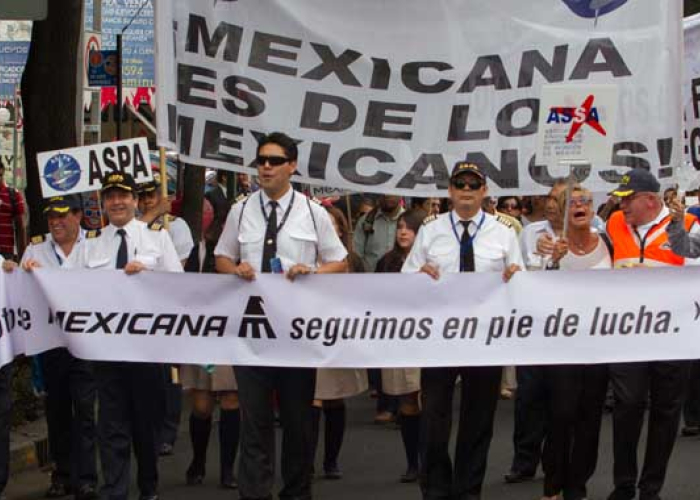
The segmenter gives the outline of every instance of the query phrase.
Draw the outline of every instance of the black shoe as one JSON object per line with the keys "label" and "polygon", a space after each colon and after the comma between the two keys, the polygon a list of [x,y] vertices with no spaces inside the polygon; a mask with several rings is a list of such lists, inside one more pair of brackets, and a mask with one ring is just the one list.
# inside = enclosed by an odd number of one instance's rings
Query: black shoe
{"label": "black shoe", "polygon": [[198,467],[193,463],[191,463],[186,472],[186,485],[191,486],[201,485],[205,476],[205,472],[203,467]]}
{"label": "black shoe", "polygon": [[159,456],[168,456],[173,455],[174,449],[173,445],[172,445],[168,443],[163,443],[160,448],[159,451]]}
{"label": "black shoe", "polygon": [[99,496],[94,485],[88,484],[84,484],[78,489],[74,496],[74,500],[98,500]]}
{"label": "black shoe", "polygon": [[506,483],[511,484],[520,483],[530,481],[534,479],[534,474],[529,474],[518,471],[511,471],[503,477]]}
{"label": "black shoe", "polygon": [[342,479],[343,475],[337,464],[331,465],[324,465],[324,479],[337,480]]}
{"label": "black shoe", "polygon": [[159,500],[159,495],[156,493],[147,495],[142,494],[139,496],[139,500]]}
{"label": "black shoe", "polygon": [[231,474],[231,475],[226,477],[222,477],[220,481],[220,487],[224,489],[227,489],[234,490],[238,489],[238,484],[237,480],[235,476]]}
{"label": "black shoe", "polygon": [[633,487],[628,490],[625,490],[617,488],[607,497],[607,500],[634,500],[636,496],[636,491],[634,487]]}
{"label": "black shoe", "polygon": [[69,486],[58,481],[52,481],[49,487],[44,496],[46,498],[61,498],[72,494],[72,488]]}
{"label": "black shoe", "polygon": [[418,481],[419,475],[417,468],[413,467],[408,467],[405,473],[401,475],[400,480],[401,483],[414,483]]}
{"label": "black shoe", "polygon": [[681,436],[686,437],[691,437],[700,435],[700,427],[698,426],[684,426],[681,430]]}

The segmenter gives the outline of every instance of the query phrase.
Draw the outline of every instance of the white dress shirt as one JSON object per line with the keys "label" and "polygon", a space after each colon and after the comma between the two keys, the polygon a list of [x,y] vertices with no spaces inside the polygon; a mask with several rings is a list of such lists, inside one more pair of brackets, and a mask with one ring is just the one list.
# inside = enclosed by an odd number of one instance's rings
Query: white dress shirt
{"label": "white dress shirt", "polygon": [[[461,246],[460,242],[464,228],[458,215],[454,212],[440,215],[420,228],[413,246],[401,271],[408,273],[418,272],[427,263],[439,269],[441,273],[460,273]],[[514,263],[524,269],[524,266],[516,233],[513,229],[500,222],[492,215],[479,211],[472,220],[469,230],[473,238],[475,272],[501,272]]]}
{"label": "white dress shirt", "polygon": [[47,234],[44,241],[40,243],[31,243],[27,248],[23,255],[21,263],[24,263],[30,259],[37,261],[43,268],[73,268],[78,267],[81,248],[85,240],[85,231],[81,229],[69,255],[66,256],[60,246],[53,239],[51,233]]}
{"label": "white dress shirt", "polygon": [[[277,255],[285,272],[294,265],[301,264],[314,268],[318,263],[339,262],[347,257],[347,252],[337,235],[329,215],[324,208],[309,200],[304,194],[290,190],[278,201],[277,212],[277,224],[281,224],[290,205],[289,215],[277,235]],[[221,236],[214,252],[216,256],[224,256],[236,263],[247,262],[257,271],[261,271],[267,220],[261,209],[261,199],[266,214],[270,214],[271,207],[269,197],[261,190],[250,195],[246,201],[235,204],[228,216]]]}
{"label": "white dress shirt", "polygon": [[[172,241],[167,231],[149,229],[146,223],[133,219],[122,228],[126,231],[126,237],[129,261],[139,261],[149,270],[172,272],[183,272],[182,266]],[[110,224],[103,229],[100,237],[86,240],[80,259],[85,267],[93,269],[115,269],[118,250],[121,243],[121,237],[116,226]]]}

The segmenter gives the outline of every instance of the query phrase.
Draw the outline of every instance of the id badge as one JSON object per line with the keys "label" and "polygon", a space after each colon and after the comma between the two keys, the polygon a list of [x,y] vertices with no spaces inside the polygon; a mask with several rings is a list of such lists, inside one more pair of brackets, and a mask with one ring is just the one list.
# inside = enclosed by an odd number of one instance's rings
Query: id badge
{"label": "id badge", "polygon": [[282,263],[279,257],[275,257],[270,259],[270,272],[274,274],[283,274],[283,270]]}

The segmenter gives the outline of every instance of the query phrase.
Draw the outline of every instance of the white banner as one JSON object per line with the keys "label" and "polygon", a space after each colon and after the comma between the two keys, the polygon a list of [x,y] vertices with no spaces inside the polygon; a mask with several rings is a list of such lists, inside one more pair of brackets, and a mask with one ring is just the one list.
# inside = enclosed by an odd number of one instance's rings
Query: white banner
{"label": "white banner", "polygon": [[147,138],[136,139],[98,144],[82,147],[54,151],[44,152],[37,154],[37,160],[41,174],[41,185],[44,198],[92,191],[100,189],[103,177],[113,172],[126,172],[132,175],[137,183],[142,183],[151,181],[153,177],[150,161]]}
{"label": "white banner", "polygon": [[678,0],[608,0],[501,0],[497,2],[443,1],[439,5],[421,0],[354,1],[330,0],[203,2],[199,0],[158,0],[156,12],[158,54],[157,61],[159,143],[179,151],[187,163],[251,173],[257,138],[263,133],[282,130],[300,141],[299,181],[361,192],[385,192],[421,196],[445,195],[449,171],[455,162],[465,158],[485,165],[492,195],[545,193],[552,178],[569,174],[567,168],[541,166],[534,157],[539,115],[542,84],[610,84],[619,87],[618,124],[606,163],[584,173],[586,187],[607,193],[629,166],[647,166],[664,181],[670,181],[682,155],[681,128],[682,1]]}
{"label": "white banner", "polygon": [[300,277],[294,284],[277,275],[262,275],[250,284],[232,276],[146,273],[130,277],[120,272],[41,270],[31,275],[21,272],[1,275],[0,286],[9,294],[3,312],[1,364],[18,353],[34,354],[58,346],[67,346],[74,355],[85,359],[148,361],[176,363],[329,367],[401,367],[591,363],[673,359],[700,359],[698,284],[700,268],[639,269],[607,271],[519,273],[506,285],[499,274],[451,274],[436,282],[425,275],[337,275]]}
{"label": "white banner", "polygon": [[685,123],[685,137],[687,141],[685,149],[685,158],[696,170],[700,170],[700,14],[684,19],[684,32],[685,56],[683,90],[683,99]]}

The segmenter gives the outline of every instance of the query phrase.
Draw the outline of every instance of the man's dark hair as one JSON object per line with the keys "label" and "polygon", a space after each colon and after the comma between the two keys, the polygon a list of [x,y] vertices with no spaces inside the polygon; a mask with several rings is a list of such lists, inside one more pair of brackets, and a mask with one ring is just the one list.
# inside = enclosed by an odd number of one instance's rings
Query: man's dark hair
{"label": "man's dark hair", "polygon": [[263,137],[259,140],[256,154],[259,154],[262,147],[268,144],[274,144],[280,146],[285,152],[285,156],[291,161],[297,161],[298,155],[298,151],[296,143],[294,140],[285,134],[280,132],[273,132]]}

